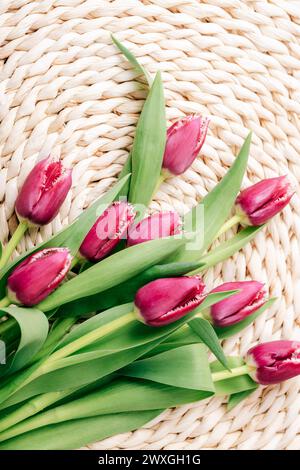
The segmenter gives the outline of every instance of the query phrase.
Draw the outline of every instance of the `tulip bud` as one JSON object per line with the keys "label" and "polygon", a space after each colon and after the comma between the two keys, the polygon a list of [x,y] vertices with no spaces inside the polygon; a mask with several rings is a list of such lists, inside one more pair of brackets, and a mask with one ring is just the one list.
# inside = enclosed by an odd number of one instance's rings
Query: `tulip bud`
{"label": "tulip bud", "polygon": [[26,306],[31,306],[39,303],[48,296],[51,292],[55,290],[65,277],[68,272],[71,265],[72,257],[67,248],[49,248],[37,252],[27,258],[15,268],[8,278],[7,285],[7,293],[8,297],[13,303],[22,304]]}
{"label": "tulip bud", "polygon": [[128,235],[127,245],[130,246],[134,245],[155,239],[166,237],[179,233],[181,224],[181,220],[179,216],[176,212],[168,211],[170,212],[160,212],[152,215],[144,219],[133,227],[129,228]]}
{"label": "tulip bud", "polygon": [[196,276],[192,277],[182,276],[184,277],[158,279],[147,284],[138,290],[134,302],[134,310],[139,320],[148,325],[156,327],[170,324],[184,316],[195,308],[203,301],[205,297],[203,293],[205,286],[202,280]]}
{"label": "tulip bud", "polygon": [[79,253],[82,257],[92,262],[96,262],[103,258],[111,252],[119,242],[127,233],[128,228],[135,218],[135,212],[133,206],[124,201],[120,202],[115,202],[104,211],[90,230],[84,240],[80,248]]}
{"label": "tulip bud", "polygon": [[300,342],[296,341],[279,340],[260,344],[250,349],[247,354],[246,362],[250,370],[250,374],[254,380],[263,385],[276,384],[294,377],[300,374]]}
{"label": "tulip bud", "polygon": [[260,308],[266,302],[266,293],[264,289],[264,285],[262,283],[254,281],[246,281],[242,282],[231,282],[225,283],[213,289],[210,293],[234,290],[238,290],[240,291],[225,299],[218,302],[210,307],[209,311],[205,314],[214,325],[220,327],[224,327],[229,326],[241,321],[248,316]]}
{"label": "tulip bud", "polygon": [[163,162],[163,167],[172,174],[179,175],[185,172],[191,165],[199,153],[205,140],[209,123],[209,119],[198,116],[189,115],[173,124],[167,131],[167,139]]}
{"label": "tulip bud", "polygon": [[61,162],[52,161],[50,156],[37,164],[29,174],[26,179],[16,201],[16,211],[20,220],[26,220],[31,225],[45,225],[52,221],[58,213],[60,208],[66,197],[72,183],[72,170],[64,168]]}
{"label": "tulip bud", "polygon": [[275,178],[265,179],[242,191],[239,195],[236,201],[236,212],[241,218],[241,223],[245,225],[253,225],[255,226],[263,224],[283,209],[289,202],[295,191],[292,189],[291,185],[286,176],[281,176]]}

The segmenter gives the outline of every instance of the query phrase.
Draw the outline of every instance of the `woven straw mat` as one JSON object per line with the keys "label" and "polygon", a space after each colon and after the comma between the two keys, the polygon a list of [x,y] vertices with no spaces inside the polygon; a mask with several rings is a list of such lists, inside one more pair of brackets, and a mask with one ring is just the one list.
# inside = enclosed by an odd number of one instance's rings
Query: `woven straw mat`
{"label": "woven straw mat", "polygon": [[[200,113],[211,117],[211,126],[200,156],[183,176],[170,178],[162,185],[151,206],[152,211],[175,209],[180,213],[195,205],[220,179],[231,164],[250,128],[254,132],[248,171],[243,183],[244,187],[263,178],[287,173],[296,187],[300,179],[300,101],[300,0],[113,0],[2,0],[0,4],[0,83],[1,105],[0,143],[1,147],[0,194],[0,237],[4,243],[17,226],[14,205],[18,190],[35,161],[50,154],[61,155],[66,165],[74,168],[72,190],[56,219],[38,232],[32,231],[17,249],[28,249],[69,223],[113,184],[127,157],[145,94],[129,64],[113,45],[110,36],[112,31],[134,53],[151,74],[161,69],[164,80],[168,120],[173,121],[189,113]],[[226,411],[225,398],[215,398],[169,410],[141,429],[107,439],[88,446],[95,449],[300,449],[300,407],[299,380],[294,379],[280,385],[262,388],[230,412]],[[280,216],[275,217],[254,241],[229,260],[209,271],[205,276],[208,289],[224,281],[254,279],[266,282],[271,296],[278,296],[276,304],[239,335],[224,341],[226,354],[244,353],[259,341],[283,338],[299,339],[300,275],[299,271],[300,207],[298,194]]]}

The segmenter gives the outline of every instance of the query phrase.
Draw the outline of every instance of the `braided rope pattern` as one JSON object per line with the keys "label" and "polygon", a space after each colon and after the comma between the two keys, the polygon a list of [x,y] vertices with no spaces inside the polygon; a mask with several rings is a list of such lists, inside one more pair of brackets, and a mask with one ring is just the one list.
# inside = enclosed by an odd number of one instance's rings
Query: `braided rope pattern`
{"label": "braided rope pattern", "polygon": [[[35,162],[49,153],[61,156],[67,166],[74,166],[74,179],[72,191],[55,220],[38,232],[32,230],[17,250],[27,249],[72,221],[86,207],[112,184],[126,159],[145,94],[130,66],[112,44],[110,37],[111,31],[126,44],[152,74],[161,69],[165,85],[168,119],[173,120],[192,112],[210,115],[212,123],[201,156],[182,177],[171,178],[162,185],[152,206],[152,210],[175,208],[181,213],[201,199],[225,173],[250,128],[254,134],[248,171],[244,186],[266,177],[287,173],[296,186],[300,179],[300,10],[298,0],[52,0],[5,0],[0,3],[0,153],[0,239],[5,242],[16,226],[14,205],[18,189]],[[167,411],[142,429],[111,438],[88,447],[95,449],[200,449],[300,449],[300,407],[299,380],[295,379],[281,385],[261,389],[229,413],[222,398],[215,398]],[[204,278],[208,287],[226,281],[251,278],[266,282],[272,296],[278,296],[276,303],[240,335],[225,341],[225,353],[244,353],[256,342],[280,338],[299,339],[300,275],[299,269],[300,210],[299,191],[290,206],[268,224],[267,229],[256,237],[255,241],[231,259],[209,271]]]}

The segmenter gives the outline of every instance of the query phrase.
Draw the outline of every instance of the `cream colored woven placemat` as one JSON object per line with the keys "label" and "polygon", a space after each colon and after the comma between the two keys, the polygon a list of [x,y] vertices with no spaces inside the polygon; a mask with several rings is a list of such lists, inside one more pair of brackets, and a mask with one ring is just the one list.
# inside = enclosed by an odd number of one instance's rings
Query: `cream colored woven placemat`
{"label": "cream colored woven placemat", "polygon": [[[37,233],[33,232],[26,238],[26,249],[70,222],[113,183],[126,158],[144,96],[130,67],[111,43],[110,33],[114,32],[138,57],[151,73],[162,70],[165,83],[168,119],[172,120],[192,111],[211,116],[210,131],[201,156],[182,177],[170,179],[163,184],[152,206],[153,210],[174,208],[181,212],[192,206],[215,185],[228,167],[250,128],[254,133],[249,169],[244,185],[262,178],[288,173],[296,186],[300,180],[300,0],[115,0],[1,0],[0,5],[0,91],[1,107],[0,141],[1,159],[0,186],[0,236],[4,242],[17,223],[13,211],[18,188],[37,159],[50,153],[60,154],[66,164],[74,166],[74,182],[72,192],[55,221]],[[217,398],[167,411],[154,422],[142,429],[106,440],[88,447],[95,449],[198,449],[202,448],[241,449],[300,449],[300,406],[299,381],[293,380],[281,385],[261,389],[230,413],[226,412],[224,400]],[[225,342],[226,353],[244,352],[259,340],[299,337],[300,285],[300,238],[299,197],[294,197],[292,204],[269,224],[267,230],[257,236],[256,240],[233,258],[207,273],[205,279],[209,287],[224,281],[252,278],[266,282],[271,294],[280,297],[274,307],[240,335]]]}

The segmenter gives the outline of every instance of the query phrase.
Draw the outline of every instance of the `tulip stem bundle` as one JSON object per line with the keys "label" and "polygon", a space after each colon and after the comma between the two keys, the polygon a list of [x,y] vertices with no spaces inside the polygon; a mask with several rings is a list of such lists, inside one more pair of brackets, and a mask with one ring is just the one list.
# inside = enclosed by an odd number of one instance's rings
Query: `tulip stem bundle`
{"label": "tulip stem bundle", "polygon": [[16,247],[21,240],[28,228],[28,224],[27,221],[21,221],[18,226],[8,243],[3,251],[2,256],[0,262],[0,269],[4,268],[6,264],[7,264],[10,258]]}
{"label": "tulip stem bundle", "polygon": [[[53,410],[49,410],[43,413],[39,414],[38,413],[53,404],[74,393],[77,389],[69,389],[62,391],[45,393],[38,396],[34,397],[25,404],[9,414],[2,419],[0,425],[0,442],[5,440],[40,427],[59,422],[71,418],[64,412],[64,405],[58,407]],[[214,383],[240,376],[248,375],[251,368],[247,364],[233,368],[229,371],[225,370],[226,371],[213,372],[211,375]]]}
{"label": "tulip stem bundle", "polygon": [[228,370],[221,371],[212,373],[212,378],[213,382],[216,382],[224,380],[243,375],[248,374],[249,374],[250,369],[249,365],[245,364],[245,365],[239,367],[233,368],[230,371]]}

